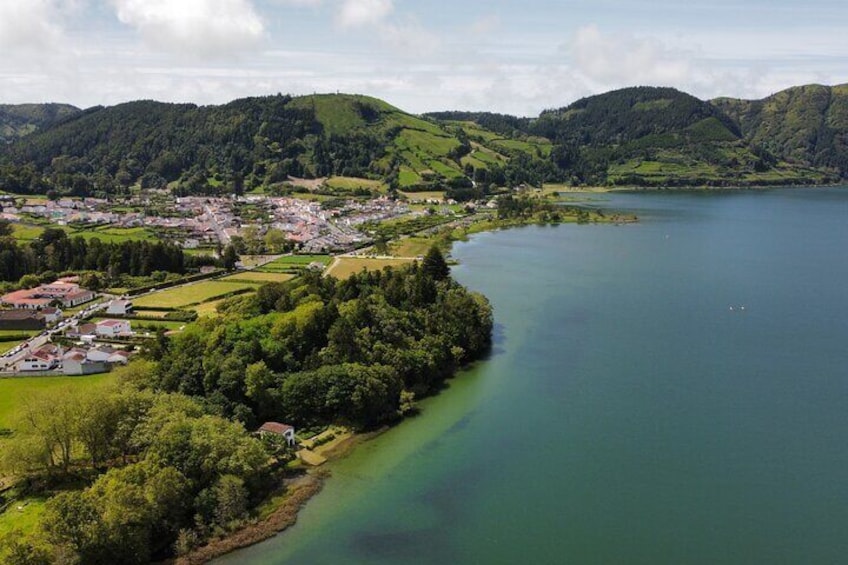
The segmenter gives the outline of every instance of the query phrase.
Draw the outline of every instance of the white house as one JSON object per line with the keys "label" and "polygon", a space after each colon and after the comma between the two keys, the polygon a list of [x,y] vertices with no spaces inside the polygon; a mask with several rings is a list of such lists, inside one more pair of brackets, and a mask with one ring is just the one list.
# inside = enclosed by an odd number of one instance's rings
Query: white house
{"label": "white house", "polygon": [[53,307],[46,307],[41,310],[41,313],[46,323],[49,325],[56,323],[62,319],[63,313],[61,309]]}
{"label": "white house", "polygon": [[95,332],[98,337],[103,337],[110,338],[131,335],[132,333],[130,321],[126,320],[109,319],[105,320],[97,321]]}
{"label": "white house", "polygon": [[17,364],[17,370],[21,372],[32,371],[47,371],[55,368],[60,364],[60,359],[58,355],[42,350],[38,350],[28,355]]}
{"label": "white house", "polygon": [[133,303],[129,300],[121,300],[117,299],[109,302],[107,306],[106,313],[108,315],[127,315],[131,313],[133,308]]}
{"label": "white house", "polygon": [[294,445],[296,441],[295,438],[295,429],[293,426],[276,422],[266,422],[259,428],[258,432],[260,436],[269,435],[282,436],[289,445]]}

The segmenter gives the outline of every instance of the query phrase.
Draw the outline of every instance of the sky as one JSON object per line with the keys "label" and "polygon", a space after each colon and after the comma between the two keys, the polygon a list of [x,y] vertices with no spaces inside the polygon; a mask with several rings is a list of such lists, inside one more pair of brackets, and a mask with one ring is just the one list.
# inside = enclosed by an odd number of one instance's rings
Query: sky
{"label": "sky", "polygon": [[143,99],[217,105],[237,98],[280,93],[348,92],[372,95],[413,113],[443,110],[482,110],[531,116],[547,108],[563,107],[584,96],[633,85],[672,86],[705,99],[721,96],[759,98],[797,84],[848,84],[848,3],[844,0],[708,0],[359,0],[0,0],[0,103],[61,102],[86,107]]}

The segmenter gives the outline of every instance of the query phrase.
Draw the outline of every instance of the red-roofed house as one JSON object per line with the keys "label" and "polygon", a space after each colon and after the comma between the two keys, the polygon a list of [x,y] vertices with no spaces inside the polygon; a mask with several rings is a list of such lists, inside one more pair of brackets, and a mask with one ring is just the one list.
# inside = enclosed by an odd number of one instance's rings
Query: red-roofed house
{"label": "red-roofed house", "polygon": [[276,422],[266,422],[259,428],[258,432],[260,436],[265,435],[273,435],[282,436],[290,446],[295,444],[295,429],[293,426]]}
{"label": "red-roofed house", "polygon": [[50,306],[54,301],[59,302],[64,308],[73,307],[95,299],[95,292],[85,289],[74,283],[62,281],[57,281],[53,283],[40,285],[35,288],[15,291],[0,297],[0,303],[6,304],[15,308],[40,309]]}

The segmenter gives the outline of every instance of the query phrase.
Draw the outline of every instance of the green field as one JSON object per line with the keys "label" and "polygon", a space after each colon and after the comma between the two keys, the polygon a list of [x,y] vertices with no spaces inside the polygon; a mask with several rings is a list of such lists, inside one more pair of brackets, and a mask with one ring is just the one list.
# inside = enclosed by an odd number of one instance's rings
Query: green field
{"label": "green field", "polygon": [[429,238],[413,237],[407,237],[391,243],[390,250],[392,255],[400,257],[417,257],[425,255],[434,244],[434,240]]}
{"label": "green field", "polygon": [[422,181],[421,177],[412,169],[406,165],[402,165],[399,171],[398,180],[400,187],[411,187],[420,184]]}
{"label": "green field", "polygon": [[190,309],[196,312],[199,317],[206,316],[217,316],[217,306],[222,303],[228,299],[220,299],[218,300],[209,301],[198,305],[191,306]]}
{"label": "green field", "polygon": [[79,236],[87,240],[97,238],[106,243],[117,243],[134,240],[153,240],[158,238],[151,231],[144,227],[130,228],[121,228],[109,226],[105,226],[82,229],[75,229],[67,226],[51,225],[52,226],[15,223],[13,227],[13,235],[15,239],[22,241],[29,241],[37,238],[49,227],[64,230],[70,237]]}
{"label": "green field", "polygon": [[386,190],[386,185],[382,181],[359,178],[351,177],[337,177],[330,178],[325,181],[325,185],[329,188],[338,190],[351,191],[358,189],[364,189],[382,192]]}
{"label": "green field", "polygon": [[303,268],[314,262],[318,262],[327,265],[331,261],[332,257],[328,255],[288,255],[279,258],[256,269],[257,272],[272,273],[284,273]]}
{"label": "green field", "polygon": [[295,277],[294,274],[282,272],[245,271],[218,279],[223,282],[238,282],[257,283],[261,284],[273,282],[285,282]]}
{"label": "green field", "polygon": [[238,291],[255,289],[258,285],[254,283],[239,283],[212,281],[204,281],[157,292],[133,299],[133,304],[139,308],[179,308],[208,301]]}
{"label": "green field", "polygon": [[0,428],[7,428],[11,426],[12,417],[20,400],[28,394],[57,389],[66,386],[94,389],[99,386],[113,381],[113,377],[108,374],[86,376],[72,376],[7,378],[0,379]]}
{"label": "green field", "polygon": [[11,532],[16,531],[25,534],[34,531],[44,510],[47,497],[34,497],[21,500],[17,500],[8,507],[6,511],[0,514],[0,537]]}
{"label": "green field", "polygon": [[410,263],[408,259],[381,259],[342,257],[335,262],[327,272],[327,275],[342,279],[347,279],[352,275],[364,270],[380,270],[388,266],[395,267]]}

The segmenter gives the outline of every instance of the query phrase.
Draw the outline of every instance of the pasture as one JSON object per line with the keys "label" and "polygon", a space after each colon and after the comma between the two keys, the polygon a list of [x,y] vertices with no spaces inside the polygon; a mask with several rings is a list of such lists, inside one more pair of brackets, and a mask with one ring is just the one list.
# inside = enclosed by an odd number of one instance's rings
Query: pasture
{"label": "pasture", "polygon": [[19,405],[27,395],[59,390],[65,387],[79,387],[93,390],[107,383],[113,382],[114,377],[108,374],[85,376],[73,376],[4,378],[0,379],[0,428],[7,428],[12,426],[11,421]]}
{"label": "pasture", "polygon": [[372,258],[346,257],[339,257],[325,273],[329,276],[333,276],[340,279],[346,279],[353,275],[363,270],[380,270],[386,267],[398,267],[410,263],[410,259],[391,258],[393,259],[383,258],[378,259]]}
{"label": "pasture", "polygon": [[217,298],[222,298],[230,294],[255,289],[258,285],[254,283],[243,283],[212,281],[202,281],[160,291],[149,294],[133,299],[133,304],[138,308],[180,308],[195,304],[199,304]]}
{"label": "pasture", "polygon": [[237,283],[242,282],[262,284],[276,282],[285,282],[295,277],[294,274],[282,272],[266,272],[253,270],[240,272],[224,277],[218,280],[222,282],[232,282]]}

